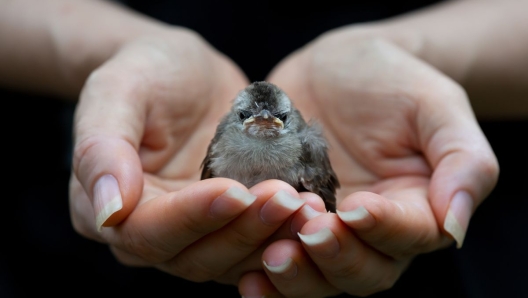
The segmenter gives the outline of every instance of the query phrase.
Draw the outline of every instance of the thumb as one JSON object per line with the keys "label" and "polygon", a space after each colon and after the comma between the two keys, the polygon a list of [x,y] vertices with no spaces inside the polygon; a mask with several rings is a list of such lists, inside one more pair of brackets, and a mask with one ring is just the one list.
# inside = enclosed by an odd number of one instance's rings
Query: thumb
{"label": "thumb", "polygon": [[471,216],[480,203],[487,197],[497,183],[499,171],[499,165],[491,147],[476,121],[466,98],[461,102],[468,103],[443,112],[443,123],[435,128],[429,135],[426,154],[434,169],[429,190],[429,199],[439,226],[456,241],[458,248],[462,247]]}
{"label": "thumb", "polygon": [[[80,100],[75,112],[74,133],[73,173],[79,181],[90,199],[94,212],[96,227],[99,231],[104,226],[114,226],[126,218],[135,207],[141,196],[143,188],[143,179],[141,162],[138,155],[138,149],[142,138],[145,119],[145,107],[141,103],[141,92],[133,82],[117,84],[115,76],[113,78],[96,71],[89,78],[81,94]],[[73,197],[73,201],[82,199]],[[134,100],[134,105],[129,101]]]}
{"label": "thumb", "polygon": [[464,240],[471,216],[478,206],[489,194],[496,184],[498,176],[498,164],[494,156],[488,152],[479,152],[483,149],[467,148],[463,148],[445,155],[437,166],[432,177],[430,188],[430,196],[432,207],[438,222],[448,234],[452,236],[457,243],[457,248],[461,248]]}

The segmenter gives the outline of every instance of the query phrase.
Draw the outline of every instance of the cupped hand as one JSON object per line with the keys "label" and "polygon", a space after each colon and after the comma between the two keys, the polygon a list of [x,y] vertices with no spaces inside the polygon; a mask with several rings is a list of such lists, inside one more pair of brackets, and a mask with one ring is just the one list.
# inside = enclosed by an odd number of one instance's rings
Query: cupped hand
{"label": "cupped hand", "polygon": [[444,248],[454,240],[461,246],[472,214],[496,184],[499,170],[495,155],[477,123],[464,90],[455,82],[434,68],[395,45],[382,39],[368,38],[353,29],[346,28],[327,33],[288,57],[273,70],[268,79],[287,93],[306,118],[316,118],[323,126],[330,145],[330,159],[341,184],[338,194],[338,214],[322,213],[306,223],[301,230],[301,242],[286,239],[275,242],[264,251],[263,261],[270,266],[266,270],[267,275],[257,272],[244,276],[239,284],[240,293],[264,294],[278,291],[287,297],[321,297],[342,292],[357,295],[366,295],[390,288],[416,255]]}
{"label": "cupped hand", "polygon": [[[228,59],[216,51],[198,36],[190,31],[172,28],[155,35],[138,39],[124,45],[114,55],[91,74],[84,87],[75,113],[74,128],[74,157],[70,188],[70,208],[72,221],[76,231],[85,237],[108,244],[119,262],[133,266],[151,266],[188,280],[201,281],[222,278],[223,282],[235,284],[240,274],[231,269],[252,253],[296,211],[305,203],[294,189],[281,181],[268,181],[249,190],[236,181],[220,178],[200,181],[200,165],[220,118],[229,110],[232,98],[249,83],[241,71]],[[252,268],[260,268],[260,259],[255,264]]]}

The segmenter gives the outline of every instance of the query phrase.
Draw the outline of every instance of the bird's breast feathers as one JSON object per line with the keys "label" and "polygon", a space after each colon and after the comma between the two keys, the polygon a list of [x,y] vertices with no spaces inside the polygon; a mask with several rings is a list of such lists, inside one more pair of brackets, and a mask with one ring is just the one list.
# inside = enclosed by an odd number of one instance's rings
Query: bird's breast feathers
{"label": "bird's breast feathers", "polygon": [[297,173],[301,165],[299,160],[302,152],[302,148],[300,139],[292,135],[283,135],[275,138],[265,139],[254,138],[240,133],[234,129],[227,129],[223,134],[237,134],[237,136],[230,137],[224,136],[217,143],[212,146],[212,155],[210,167],[213,172],[213,176],[225,177],[233,179],[243,183],[246,187],[250,187],[259,182],[269,179],[279,179],[289,183],[295,187],[299,183]]}

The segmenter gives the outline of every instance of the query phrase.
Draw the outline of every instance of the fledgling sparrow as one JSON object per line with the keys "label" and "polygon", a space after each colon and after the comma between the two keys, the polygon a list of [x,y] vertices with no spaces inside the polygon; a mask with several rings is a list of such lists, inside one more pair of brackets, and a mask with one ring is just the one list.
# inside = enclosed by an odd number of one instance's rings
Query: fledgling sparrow
{"label": "fledgling sparrow", "polygon": [[336,203],[335,193],[340,184],[331,166],[327,153],[327,144],[320,128],[316,123],[306,123],[299,111],[295,108],[286,94],[275,85],[264,81],[252,83],[238,94],[234,101],[230,112],[225,115],[217,127],[216,133],[208,148],[206,156],[203,161],[201,179],[216,177],[225,177],[239,181],[248,188],[262,181],[269,179],[278,179],[286,182],[293,186],[297,191],[309,191],[317,194],[324,200],[326,209],[335,213]]}

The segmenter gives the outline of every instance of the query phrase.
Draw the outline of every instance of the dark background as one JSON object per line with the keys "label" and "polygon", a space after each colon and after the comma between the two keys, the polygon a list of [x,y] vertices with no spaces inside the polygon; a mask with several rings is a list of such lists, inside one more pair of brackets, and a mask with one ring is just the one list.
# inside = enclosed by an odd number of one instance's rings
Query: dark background
{"label": "dark background", "polygon": [[[57,296],[71,294],[83,296],[117,295],[182,296],[184,292],[193,293],[187,296],[240,296],[236,288],[213,283],[191,283],[150,268],[132,268],[119,264],[106,246],[83,238],[74,231],[70,222],[68,206],[68,182],[70,173],[72,117],[75,105],[52,98],[44,98],[0,89],[0,97],[3,103],[3,194],[0,221],[2,232],[0,243],[0,298],[21,297],[49,294]],[[501,170],[498,185],[473,216],[463,248],[458,250],[453,247],[417,257],[410,267],[391,290],[376,294],[371,297],[528,297],[528,261],[524,253],[528,252],[527,237],[528,192],[525,187],[528,182],[528,153],[521,144],[528,131],[528,120],[513,121],[486,121],[480,123],[499,160]],[[396,2],[382,5],[380,1],[350,1],[346,4],[332,0],[321,3],[265,1],[256,2],[234,1],[199,1],[178,3],[174,1],[132,1],[121,1],[137,10],[169,23],[181,25],[196,30],[217,48],[233,59],[246,73],[251,81],[264,79],[267,73],[285,56],[323,32],[341,25],[385,18],[428,4],[423,1]]]}

